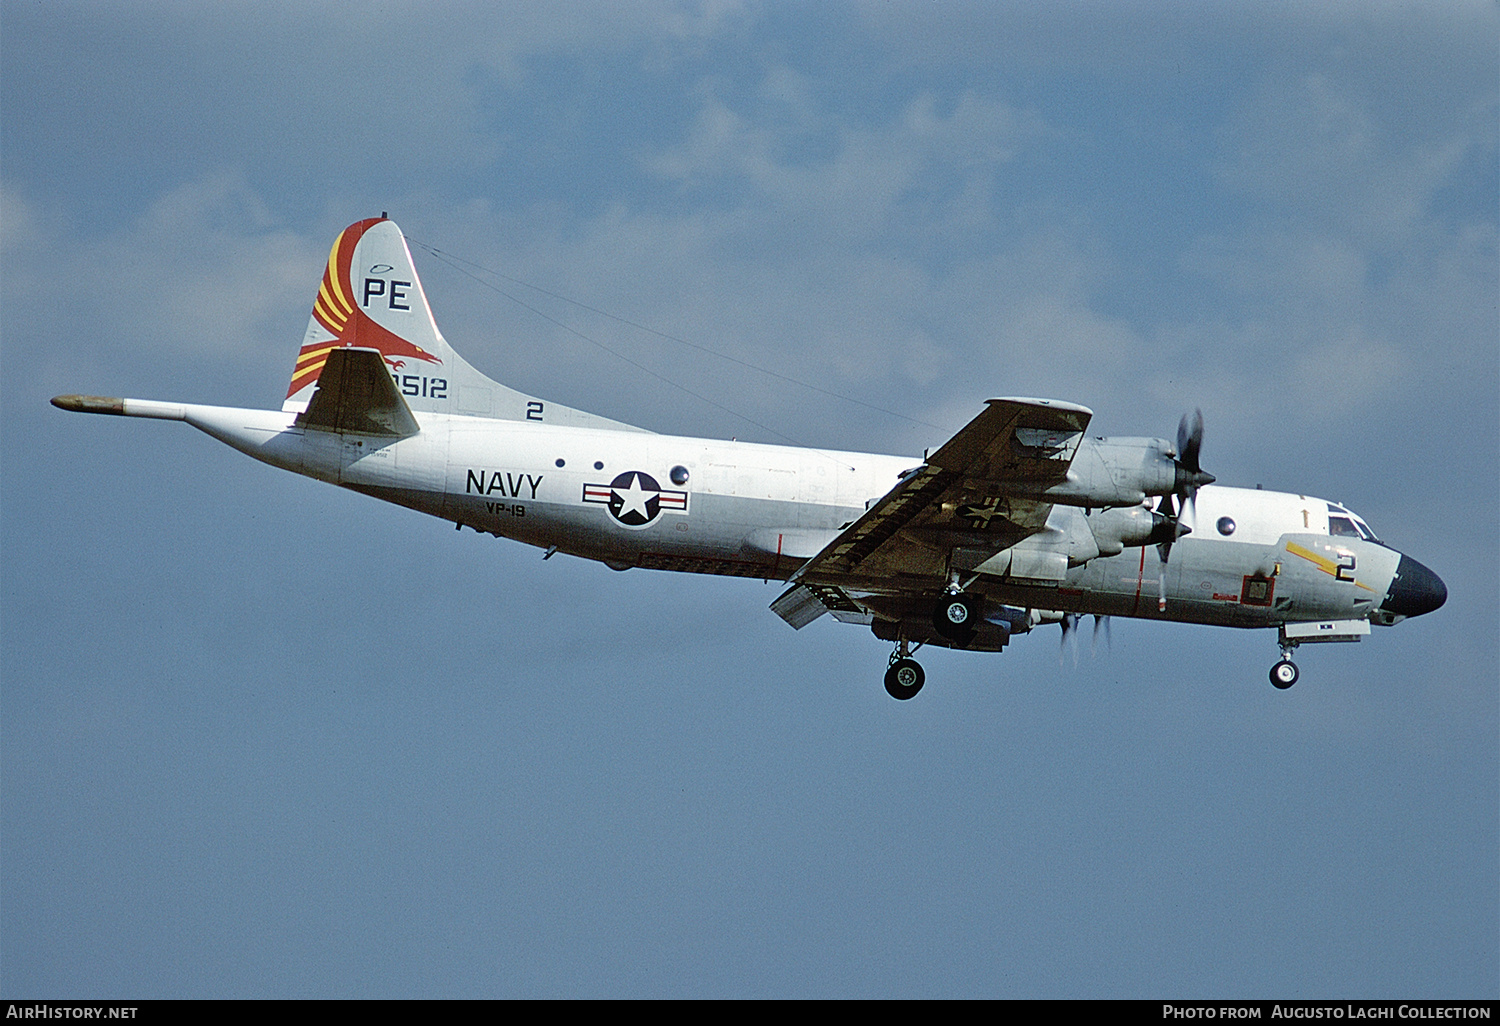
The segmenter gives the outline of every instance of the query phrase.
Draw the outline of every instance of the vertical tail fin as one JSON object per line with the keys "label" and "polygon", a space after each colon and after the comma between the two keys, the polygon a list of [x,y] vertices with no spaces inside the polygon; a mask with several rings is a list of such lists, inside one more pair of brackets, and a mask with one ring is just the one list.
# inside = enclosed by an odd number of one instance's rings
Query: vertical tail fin
{"label": "vertical tail fin", "polygon": [[392,221],[369,218],[348,227],[337,237],[331,250],[289,386],[284,409],[305,410],[330,352],[337,347],[362,347],[379,349],[393,375],[419,366],[430,371],[428,377],[446,378],[456,356],[438,331],[400,231]]}
{"label": "vertical tail fin", "polygon": [[332,350],[349,347],[377,349],[409,408],[417,413],[430,412],[640,431],[622,423],[536,399],[497,383],[474,369],[451,348],[437,327],[404,237],[395,223],[383,217],[359,221],[342,231],[332,246],[283,406],[284,411],[305,412]]}

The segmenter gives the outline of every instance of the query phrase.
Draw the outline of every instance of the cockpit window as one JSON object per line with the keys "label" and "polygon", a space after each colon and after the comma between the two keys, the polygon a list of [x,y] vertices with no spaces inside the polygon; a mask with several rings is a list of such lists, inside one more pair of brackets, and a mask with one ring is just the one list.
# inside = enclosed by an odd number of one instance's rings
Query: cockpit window
{"label": "cockpit window", "polygon": [[1343,506],[1330,502],[1328,508],[1331,535],[1358,537],[1378,544],[1379,540],[1374,533],[1361,518]]}
{"label": "cockpit window", "polygon": [[1360,538],[1360,533],[1351,519],[1347,517],[1329,515],[1329,535]]}

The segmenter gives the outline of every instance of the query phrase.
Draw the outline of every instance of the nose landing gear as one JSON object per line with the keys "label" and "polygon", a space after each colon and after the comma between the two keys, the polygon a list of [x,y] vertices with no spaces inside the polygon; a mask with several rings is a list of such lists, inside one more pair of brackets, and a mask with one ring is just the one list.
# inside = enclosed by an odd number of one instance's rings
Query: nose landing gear
{"label": "nose landing gear", "polygon": [[1298,681],[1300,674],[1299,667],[1290,659],[1298,643],[1288,639],[1285,626],[1279,629],[1279,645],[1282,658],[1270,669],[1269,678],[1273,686],[1281,690],[1289,689]]}
{"label": "nose landing gear", "polygon": [[1358,642],[1370,634],[1371,624],[1368,618],[1344,620],[1300,621],[1284,623],[1279,627],[1278,638],[1282,659],[1270,670],[1271,683],[1279,689],[1288,689],[1298,681],[1299,673],[1291,658],[1294,648],[1303,644],[1346,643]]}

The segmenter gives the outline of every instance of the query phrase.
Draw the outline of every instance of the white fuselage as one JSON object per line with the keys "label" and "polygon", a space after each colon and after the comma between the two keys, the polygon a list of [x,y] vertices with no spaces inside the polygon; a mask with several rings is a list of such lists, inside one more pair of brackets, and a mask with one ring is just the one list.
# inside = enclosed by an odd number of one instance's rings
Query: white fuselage
{"label": "white fuselage", "polygon": [[[624,568],[641,567],[785,580],[921,459],[424,413],[419,434],[397,440],[298,428],[293,413],[124,400],[129,415],[180,419],[264,462],[397,503],[476,530]],[[1364,620],[1385,596],[1402,555],[1370,539],[1329,534],[1329,504],[1320,498],[1208,485],[1198,493],[1192,533],[1177,541],[1168,564],[1156,545],[1140,545],[1080,562],[1056,585],[983,577],[967,585],[1001,603],[1032,609],[1145,617],[1251,628],[1323,619]],[[1062,534],[1104,511],[1057,505],[1047,523]],[[947,583],[939,577],[930,583],[934,594]]]}

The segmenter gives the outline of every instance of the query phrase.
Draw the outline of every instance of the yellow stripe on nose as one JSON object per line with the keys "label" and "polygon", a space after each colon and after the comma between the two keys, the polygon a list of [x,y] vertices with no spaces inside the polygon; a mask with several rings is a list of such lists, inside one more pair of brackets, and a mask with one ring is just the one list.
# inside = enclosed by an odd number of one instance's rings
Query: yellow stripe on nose
{"label": "yellow stripe on nose", "polygon": [[1340,569],[1352,569],[1352,562],[1350,567],[1343,567],[1335,561],[1314,552],[1295,543],[1288,542],[1286,548],[1288,553],[1307,560],[1312,563],[1320,570],[1340,580],[1348,580],[1359,588],[1373,593],[1374,589],[1356,580],[1340,577]]}

